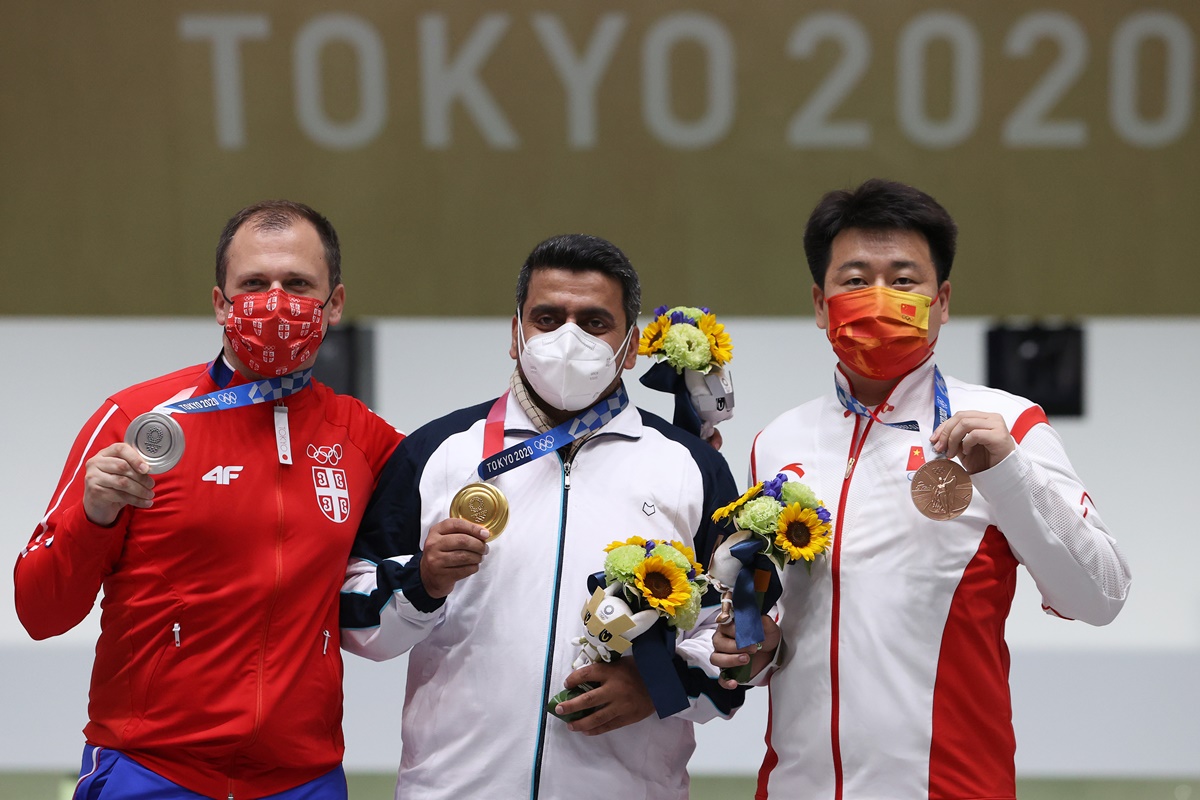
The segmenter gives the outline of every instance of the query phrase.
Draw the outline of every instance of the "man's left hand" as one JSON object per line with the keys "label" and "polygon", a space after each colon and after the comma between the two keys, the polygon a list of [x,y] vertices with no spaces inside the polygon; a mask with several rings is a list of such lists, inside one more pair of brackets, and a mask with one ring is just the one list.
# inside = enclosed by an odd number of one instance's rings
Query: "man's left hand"
{"label": "man's left hand", "polygon": [[638,722],[654,713],[654,705],[632,658],[623,656],[613,663],[597,662],[573,671],[566,679],[566,686],[571,689],[584,682],[598,687],[558,705],[558,713],[570,713],[592,708],[597,709],[589,715],[568,724],[569,730],[589,735],[599,735]]}
{"label": "man's left hand", "polygon": [[954,414],[934,431],[930,439],[935,451],[945,454],[949,458],[958,457],[962,465],[968,473],[973,474],[989,469],[997,464],[1014,451],[1016,445],[1002,416],[997,414],[974,411],[961,411]]}

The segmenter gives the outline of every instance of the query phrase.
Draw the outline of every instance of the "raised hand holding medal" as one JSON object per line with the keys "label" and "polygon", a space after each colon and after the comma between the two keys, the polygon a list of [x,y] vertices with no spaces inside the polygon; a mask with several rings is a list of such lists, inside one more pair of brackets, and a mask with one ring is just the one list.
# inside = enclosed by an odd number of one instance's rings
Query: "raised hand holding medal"
{"label": "raised hand holding medal", "polygon": [[[962,513],[970,503],[973,492],[970,475],[989,469],[1008,457],[1017,447],[1005,421],[999,414],[967,410],[950,415],[947,390],[940,372],[935,370],[935,386],[936,426],[930,441],[939,458],[924,465],[914,476],[912,487],[913,500],[920,512],[933,519],[952,519]],[[956,457],[961,461],[962,467],[949,460]]]}

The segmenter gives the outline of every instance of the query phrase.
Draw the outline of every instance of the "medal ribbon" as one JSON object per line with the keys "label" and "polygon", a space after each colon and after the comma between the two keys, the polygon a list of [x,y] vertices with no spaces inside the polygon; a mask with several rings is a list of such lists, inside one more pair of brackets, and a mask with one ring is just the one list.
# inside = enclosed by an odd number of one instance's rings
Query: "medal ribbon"
{"label": "medal ribbon", "polygon": [[[882,421],[873,410],[868,408],[852,396],[835,379],[835,387],[838,398],[844,408],[859,416],[871,419],[885,426],[911,431],[920,431],[919,424],[914,420],[892,423]],[[947,386],[939,368],[935,364],[934,371],[934,430],[946,421],[951,415]]]}
{"label": "medal ribbon", "polygon": [[778,595],[769,603],[763,602],[761,608],[755,585],[755,572],[761,570],[772,573],[772,583],[778,583],[777,572],[773,563],[762,551],[764,544],[757,536],[750,537],[730,547],[729,551],[742,565],[736,577],[733,589],[733,600],[736,641],[738,648],[745,648],[764,641],[765,634],[760,616],[770,609]]}
{"label": "medal ribbon", "polygon": [[280,377],[262,380],[226,388],[214,392],[180,401],[162,407],[168,412],[189,413],[202,413],[241,407],[279,400],[298,392],[307,386],[312,376],[313,368],[291,373]]}
{"label": "medal ribbon", "polygon": [[628,406],[629,398],[623,386],[619,386],[614,393],[575,417],[548,431],[530,438],[497,453],[489,448],[503,444],[503,421],[508,392],[496,400],[488,414],[484,437],[484,458],[476,469],[480,479],[485,481],[524,464],[553,452],[602,427]]}

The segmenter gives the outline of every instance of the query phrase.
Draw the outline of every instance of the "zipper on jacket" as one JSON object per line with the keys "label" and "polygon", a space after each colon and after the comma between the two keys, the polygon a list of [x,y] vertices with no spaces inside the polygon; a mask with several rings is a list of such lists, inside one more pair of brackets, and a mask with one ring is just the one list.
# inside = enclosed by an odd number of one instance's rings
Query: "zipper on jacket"
{"label": "zipper on jacket", "polygon": [[[546,655],[543,678],[543,693],[541,704],[544,708],[551,695],[550,687],[554,653],[556,641],[557,618],[561,586],[570,481],[571,461],[564,461],[559,454],[563,467],[563,487],[561,503],[558,549]],[[545,742],[547,721],[550,715],[543,712],[540,716],[531,787],[530,800],[535,800],[539,797],[540,779]]]}
{"label": "zipper on jacket", "polygon": [[322,655],[327,655],[327,652],[331,634],[327,629],[322,631],[323,638],[324,638],[322,650]]}
{"label": "zipper on jacket", "polygon": [[849,489],[855,466],[862,451],[873,420],[868,419],[860,437],[859,430],[862,418],[856,415],[854,431],[840,495],[831,558],[831,627],[830,650],[831,710],[831,747],[835,777],[835,800],[842,800],[844,775],[840,747],[840,671],[838,642],[840,633],[840,567],[845,509]]}
{"label": "zipper on jacket", "polygon": [[263,723],[264,679],[267,643],[275,606],[278,599],[282,583],[282,556],[285,520],[285,506],[282,485],[284,464],[277,467],[276,476],[277,525],[275,545],[275,580],[263,626],[258,656],[254,724],[251,734],[246,743],[247,748],[256,742]]}
{"label": "zipper on jacket", "polygon": [[174,638],[174,644],[176,648],[181,647],[181,627],[179,623],[175,622],[172,627],[172,630]]}

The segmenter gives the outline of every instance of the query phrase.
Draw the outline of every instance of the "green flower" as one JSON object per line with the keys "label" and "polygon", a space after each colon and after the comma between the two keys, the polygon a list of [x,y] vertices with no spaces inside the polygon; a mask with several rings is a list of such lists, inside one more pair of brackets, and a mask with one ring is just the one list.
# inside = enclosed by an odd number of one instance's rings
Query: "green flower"
{"label": "green flower", "polygon": [[739,512],[735,520],[735,524],[737,528],[754,532],[773,539],[776,531],[777,520],[783,508],[779,502],[772,497],[761,496],[746,503]]}
{"label": "green flower", "polygon": [[786,481],[781,488],[781,497],[784,505],[791,505],[798,502],[803,508],[816,509],[820,503],[812,489],[805,484],[793,481]]}
{"label": "green flower", "polygon": [[680,630],[689,630],[696,625],[700,611],[703,591],[695,584],[690,584],[692,592],[687,602],[677,609],[674,618],[674,626]]}
{"label": "green flower", "polygon": [[606,579],[609,584],[616,582],[623,584],[632,584],[634,577],[634,572],[637,567],[646,557],[645,547],[633,545],[625,545],[612,550],[605,559],[604,567]]}
{"label": "green flower", "polygon": [[692,570],[692,565],[688,558],[684,554],[674,547],[664,543],[660,543],[655,546],[649,555],[661,557],[682,569],[686,573]]}
{"label": "green flower", "polygon": [[668,361],[680,374],[685,369],[703,371],[709,367],[711,359],[711,350],[707,336],[696,327],[684,324],[672,326],[664,337],[662,350],[666,355]]}

